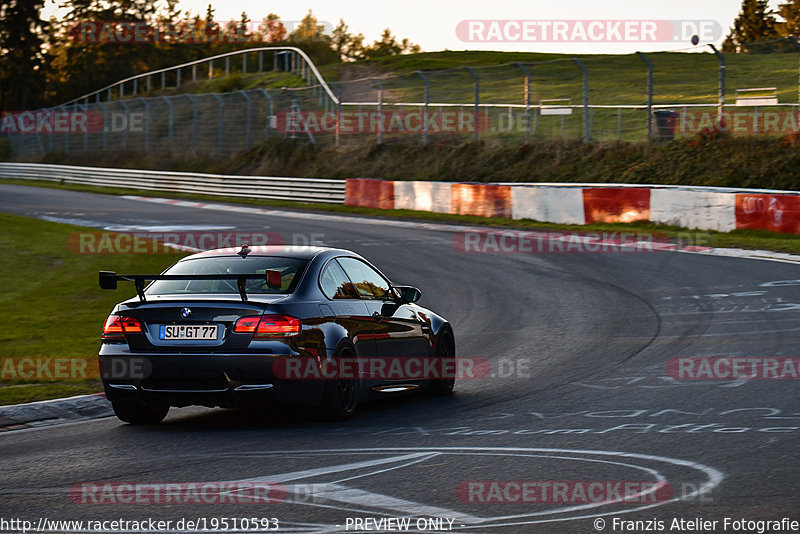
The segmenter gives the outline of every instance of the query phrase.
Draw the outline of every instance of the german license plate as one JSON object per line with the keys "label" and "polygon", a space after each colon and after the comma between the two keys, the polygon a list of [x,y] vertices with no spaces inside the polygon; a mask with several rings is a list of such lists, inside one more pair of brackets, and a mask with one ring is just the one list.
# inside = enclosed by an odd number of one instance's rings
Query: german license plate
{"label": "german license plate", "polygon": [[218,336],[218,325],[160,325],[159,339],[164,340],[216,340]]}

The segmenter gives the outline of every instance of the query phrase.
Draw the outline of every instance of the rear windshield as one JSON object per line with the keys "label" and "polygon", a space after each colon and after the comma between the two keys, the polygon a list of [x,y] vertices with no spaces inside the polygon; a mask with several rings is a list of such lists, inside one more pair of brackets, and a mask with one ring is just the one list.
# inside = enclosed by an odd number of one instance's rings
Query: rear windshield
{"label": "rear windshield", "polygon": [[[287,294],[292,292],[307,263],[307,260],[294,258],[251,256],[245,258],[235,257],[208,257],[182,261],[169,268],[164,274],[262,274],[266,276],[266,270],[280,271],[281,277],[281,288],[270,288],[264,279],[252,279],[246,281],[246,293],[251,294]],[[145,292],[150,295],[189,294],[239,294],[236,280],[163,280],[153,282]]]}

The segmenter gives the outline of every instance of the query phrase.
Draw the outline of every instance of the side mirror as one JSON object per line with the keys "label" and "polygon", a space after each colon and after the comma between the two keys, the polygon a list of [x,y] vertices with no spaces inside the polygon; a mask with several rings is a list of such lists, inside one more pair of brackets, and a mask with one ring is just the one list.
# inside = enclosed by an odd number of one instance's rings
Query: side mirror
{"label": "side mirror", "polygon": [[413,303],[418,301],[421,297],[421,292],[418,288],[411,286],[393,286],[394,293],[397,295],[396,301],[400,304]]}

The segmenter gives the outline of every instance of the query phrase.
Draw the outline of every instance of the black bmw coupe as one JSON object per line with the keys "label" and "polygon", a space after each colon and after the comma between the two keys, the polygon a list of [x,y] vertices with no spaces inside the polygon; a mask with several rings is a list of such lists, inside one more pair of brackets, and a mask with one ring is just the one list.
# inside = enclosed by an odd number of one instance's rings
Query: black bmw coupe
{"label": "black bmw coupe", "polygon": [[348,250],[318,247],[244,247],[206,251],[183,258],[159,275],[141,274],[127,275],[101,270],[99,279],[102,289],[115,289],[119,281],[133,281],[138,295],[115,306],[103,328],[99,360],[104,389],[118,418],[128,423],[149,424],[161,422],[171,408],[191,405],[231,407],[268,403],[315,404],[328,419],[349,419],[359,402],[396,393],[419,389],[442,395],[451,394],[457,373],[453,329],[444,318],[415,304],[421,294],[415,287],[395,285],[363,257]]}

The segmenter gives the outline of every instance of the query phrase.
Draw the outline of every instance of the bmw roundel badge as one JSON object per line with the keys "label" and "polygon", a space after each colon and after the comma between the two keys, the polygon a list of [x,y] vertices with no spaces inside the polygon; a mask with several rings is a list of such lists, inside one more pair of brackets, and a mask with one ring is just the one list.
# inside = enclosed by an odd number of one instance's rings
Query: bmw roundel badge
{"label": "bmw roundel badge", "polygon": [[180,313],[182,317],[186,319],[190,317],[192,314],[192,313],[191,309],[187,308],[183,308]]}

